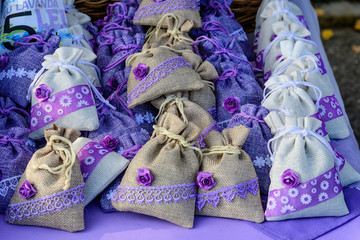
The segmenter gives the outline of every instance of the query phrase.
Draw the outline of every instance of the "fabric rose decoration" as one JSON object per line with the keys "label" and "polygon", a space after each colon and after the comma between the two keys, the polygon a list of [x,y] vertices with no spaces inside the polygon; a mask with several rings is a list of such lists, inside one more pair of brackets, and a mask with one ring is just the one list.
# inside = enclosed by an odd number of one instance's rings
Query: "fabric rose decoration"
{"label": "fabric rose decoration", "polygon": [[23,199],[27,199],[31,197],[37,193],[37,192],[29,182],[27,179],[21,186],[18,191],[21,196]]}
{"label": "fabric rose decoration", "polygon": [[40,84],[35,90],[35,95],[36,99],[40,101],[44,101],[48,99],[53,90],[51,90],[53,89],[44,84]]}
{"label": "fabric rose decoration", "polygon": [[109,89],[114,90],[116,90],[118,88],[119,84],[115,78],[112,78],[108,80],[106,84],[109,88]]}
{"label": "fabric rose decoration", "polygon": [[1,69],[5,67],[7,65],[9,56],[7,53],[4,53],[4,54],[0,56],[0,67]]}
{"label": "fabric rose decoration", "polygon": [[213,178],[212,177],[212,173],[208,172],[203,172],[199,171],[197,175],[197,182],[196,182],[199,187],[204,190],[208,190],[214,187],[216,184]]}
{"label": "fabric rose decoration", "polygon": [[148,68],[145,64],[141,63],[139,63],[137,67],[133,69],[133,73],[134,73],[136,81],[137,80],[142,80],[146,76],[148,72]]}
{"label": "fabric rose decoration", "polygon": [[104,137],[105,138],[101,140],[101,144],[102,144],[108,148],[114,150],[118,145],[119,141],[115,138],[111,137],[113,136],[108,135]]}
{"label": "fabric rose decoration", "polygon": [[239,110],[240,108],[240,98],[238,97],[227,97],[222,105],[226,110],[229,113],[233,113]]}
{"label": "fabric rose decoration", "polygon": [[290,188],[295,187],[299,184],[299,176],[294,172],[291,169],[287,169],[283,174],[281,177],[281,181],[283,185]]}
{"label": "fabric rose decoration", "polygon": [[150,170],[146,168],[142,168],[137,170],[137,180],[138,184],[146,186],[150,186],[153,180],[153,176],[151,175]]}

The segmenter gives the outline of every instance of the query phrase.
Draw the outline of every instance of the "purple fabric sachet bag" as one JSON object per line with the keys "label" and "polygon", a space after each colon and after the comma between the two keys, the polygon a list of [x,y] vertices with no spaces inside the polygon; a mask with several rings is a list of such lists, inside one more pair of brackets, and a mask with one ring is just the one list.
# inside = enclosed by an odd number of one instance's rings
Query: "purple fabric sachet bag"
{"label": "purple fabric sachet bag", "polygon": [[28,139],[29,134],[29,130],[26,128],[15,127],[7,130],[0,130],[0,153],[1,151],[0,160],[0,214],[5,212],[10,201],[17,186],[19,180],[33,154],[33,152],[27,147],[26,143]]}
{"label": "purple fabric sachet bag", "polygon": [[215,87],[216,105],[216,119],[219,125],[220,129],[226,128],[229,121],[233,115],[239,111],[241,105],[250,104],[260,105],[262,98],[262,90],[256,81],[254,75],[249,73],[246,69],[249,65],[243,62],[237,64],[230,62],[221,62],[220,64],[222,75],[221,73],[220,77],[214,80]]}
{"label": "purple fabric sachet bag", "polygon": [[[33,35],[22,38],[14,45],[20,45],[8,54],[0,55],[1,62],[0,83],[0,96],[9,97],[17,104],[24,109],[29,103],[25,97],[29,87],[35,75],[42,67],[43,57],[46,55],[53,54],[58,47],[61,39],[59,35],[52,34],[50,30],[45,30],[39,35]],[[32,40],[37,40],[37,42],[29,42]]]}
{"label": "purple fabric sachet bag", "polygon": [[260,194],[263,196],[267,196],[269,188],[270,183],[270,179],[269,174],[272,164],[268,150],[267,145],[268,142],[273,136],[270,129],[267,125],[264,119],[269,113],[267,109],[261,106],[250,104],[242,105],[239,113],[234,115],[228,127],[231,128],[235,126],[242,125],[250,129],[249,135],[243,146],[243,150],[249,155],[253,163],[255,170],[257,174],[260,188]]}
{"label": "purple fabric sachet bag", "polygon": [[29,121],[30,117],[28,112],[21,108],[17,107],[13,101],[10,98],[6,97],[0,97],[0,130],[6,130],[15,127],[28,128],[29,126]]}

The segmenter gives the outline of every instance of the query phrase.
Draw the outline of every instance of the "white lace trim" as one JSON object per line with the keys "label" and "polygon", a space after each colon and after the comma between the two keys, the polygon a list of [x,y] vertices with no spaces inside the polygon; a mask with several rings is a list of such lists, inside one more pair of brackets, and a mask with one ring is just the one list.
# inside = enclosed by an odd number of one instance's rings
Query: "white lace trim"
{"label": "white lace trim", "polygon": [[13,190],[15,190],[22,175],[18,175],[20,176],[16,176],[9,178],[5,179],[1,181],[0,182],[0,196],[4,197],[8,194],[9,188]]}
{"label": "white lace trim", "polygon": [[17,70],[15,70],[12,66],[11,69],[10,69],[6,71],[1,71],[0,74],[0,81],[4,79],[5,78],[12,79],[10,78],[14,77],[14,76],[19,78],[26,77],[30,79],[32,79],[35,77],[36,73],[36,69],[31,70],[27,71],[23,68],[17,68]]}

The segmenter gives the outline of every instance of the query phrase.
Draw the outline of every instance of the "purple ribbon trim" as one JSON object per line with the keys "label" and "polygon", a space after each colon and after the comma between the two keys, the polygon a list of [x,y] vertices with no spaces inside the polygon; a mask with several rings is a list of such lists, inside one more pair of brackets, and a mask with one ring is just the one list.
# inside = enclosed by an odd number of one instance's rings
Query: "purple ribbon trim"
{"label": "purple ribbon trim", "polygon": [[321,175],[317,177],[306,182],[300,184],[296,187],[290,188],[283,188],[270,191],[268,199],[267,206],[265,213],[266,218],[276,217],[288,214],[294,212],[302,210],[322,203],[328,200],[337,196],[342,190],[342,186],[339,178],[339,174],[335,167]]}
{"label": "purple ribbon trim", "polygon": [[253,47],[253,51],[256,51],[258,48],[258,41],[259,39],[260,31],[256,34]]}
{"label": "purple ribbon trim", "polygon": [[319,104],[319,114],[320,118],[323,122],[327,122],[337,118],[343,116],[343,112],[337,99],[334,94],[333,96],[328,96],[320,99]]}
{"label": "purple ribbon trim", "polygon": [[265,69],[263,69],[264,67],[264,62],[263,57],[264,59],[264,53],[265,49],[263,49],[257,56],[255,62],[255,68],[256,68],[262,71]]}
{"label": "purple ribbon trim", "polygon": [[201,132],[196,142],[198,142],[200,147],[203,148],[207,147],[206,146],[205,141],[205,139],[210,132],[214,130],[220,132],[219,128],[217,124],[217,122],[213,122],[212,124]]}
{"label": "purple ribbon trim", "polygon": [[225,200],[229,203],[233,200],[236,195],[244,199],[246,198],[247,192],[251,192],[254,196],[257,194],[259,186],[258,182],[258,178],[237,185],[229,186],[229,187],[207,193],[197,195],[196,205],[196,209],[200,210],[204,207],[207,202],[212,205],[212,206],[217,207],[221,198]]}
{"label": "purple ribbon trim", "polygon": [[297,16],[297,17],[299,20],[303,25],[304,26],[309,30],[310,30],[308,24],[307,24],[305,19],[304,16],[300,15]]}
{"label": "purple ribbon trim", "polygon": [[322,120],[319,113],[316,113],[316,114],[309,116],[312,117],[313,117],[323,122],[322,123],[322,124],[320,128],[318,128],[315,132],[322,136],[324,136],[324,137],[328,135],[327,129],[325,124],[324,121],[322,121]]}
{"label": "purple ribbon trim", "polygon": [[51,95],[48,99],[38,103],[34,105],[31,109],[31,117],[30,132],[33,132],[71,113],[79,110],[85,108],[89,107],[94,106],[94,100],[91,93],[90,87],[87,85],[79,85],[74,87],[67,89]]}
{"label": "purple ribbon trim", "polygon": [[323,60],[320,53],[316,53],[315,55],[318,59],[320,61],[317,61],[317,64],[320,70],[320,73],[323,75],[327,73],[327,71],[324,64]]}
{"label": "purple ribbon trim", "polygon": [[149,72],[147,76],[138,83],[130,93],[127,100],[128,105],[130,105],[134,99],[136,99],[138,96],[146,91],[150,88],[162,78],[166,77],[174,71],[179,68],[185,66],[190,68],[190,64],[186,62],[184,58],[180,57],[175,57],[170,59],[166,60]]}
{"label": "purple ribbon trim", "polygon": [[193,9],[199,11],[200,11],[199,0],[166,0],[164,1],[147,5],[142,7],[137,10],[135,14],[133,19],[134,21],[143,18],[154,15],[159,15],[164,13],[171,12],[178,10],[189,9]]}
{"label": "purple ribbon trim", "polygon": [[112,150],[107,148],[99,143],[93,142],[89,142],[82,149],[81,148],[77,154],[80,161],[80,165],[83,178],[84,182],[86,182],[88,178],[99,162],[108,154],[114,151]]}

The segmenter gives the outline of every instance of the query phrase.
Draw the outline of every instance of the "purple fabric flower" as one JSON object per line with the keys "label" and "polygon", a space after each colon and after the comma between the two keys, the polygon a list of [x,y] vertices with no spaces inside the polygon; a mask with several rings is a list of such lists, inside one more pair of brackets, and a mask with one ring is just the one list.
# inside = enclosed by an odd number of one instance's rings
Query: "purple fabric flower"
{"label": "purple fabric flower", "polygon": [[197,182],[196,182],[199,187],[204,190],[208,190],[212,188],[216,185],[216,183],[212,177],[212,173],[208,172],[203,172],[199,171],[197,175]]}
{"label": "purple fabric flower", "polygon": [[2,69],[7,65],[9,56],[7,53],[4,53],[4,54],[0,56],[0,68]]}
{"label": "purple fabric flower", "polygon": [[116,90],[119,85],[119,84],[115,78],[112,78],[108,79],[108,80],[106,84],[111,90]]}
{"label": "purple fabric flower", "polygon": [[295,187],[299,184],[299,176],[294,172],[291,169],[287,169],[283,174],[281,177],[281,181],[283,185],[290,188]]}
{"label": "purple fabric flower", "polygon": [[142,168],[137,170],[137,179],[138,184],[146,186],[150,186],[152,181],[153,181],[153,178],[151,174],[149,169],[145,168]]}
{"label": "purple fabric flower", "polygon": [[146,76],[148,72],[148,68],[145,64],[141,63],[139,63],[137,67],[133,69],[133,73],[134,73],[136,81],[137,80],[142,80]]}
{"label": "purple fabric flower", "polygon": [[44,101],[48,99],[53,90],[51,90],[53,89],[44,84],[40,84],[35,90],[35,95],[36,99],[40,101]]}
{"label": "purple fabric flower", "polygon": [[226,110],[229,113],[234,113],[234,112],[239,110],[240,108],[240,98],[238,97],[227,97],[223,103],[222,105]]}
{"label": "purple fabric flower", "polygon": [[119,141],[115,138],[111,137],[113,136],[108,135],[106,136],[101,140],[101,144],[102,144],[108,148],[114,150],[118,145]]}
{"label": "purple fabric flower", "polygon": [[27,199],[31,197],[37,193],[37,192],[29,182],[27,179],[21,186],[18,191],[20,195],[21,195],[23,199]]}

